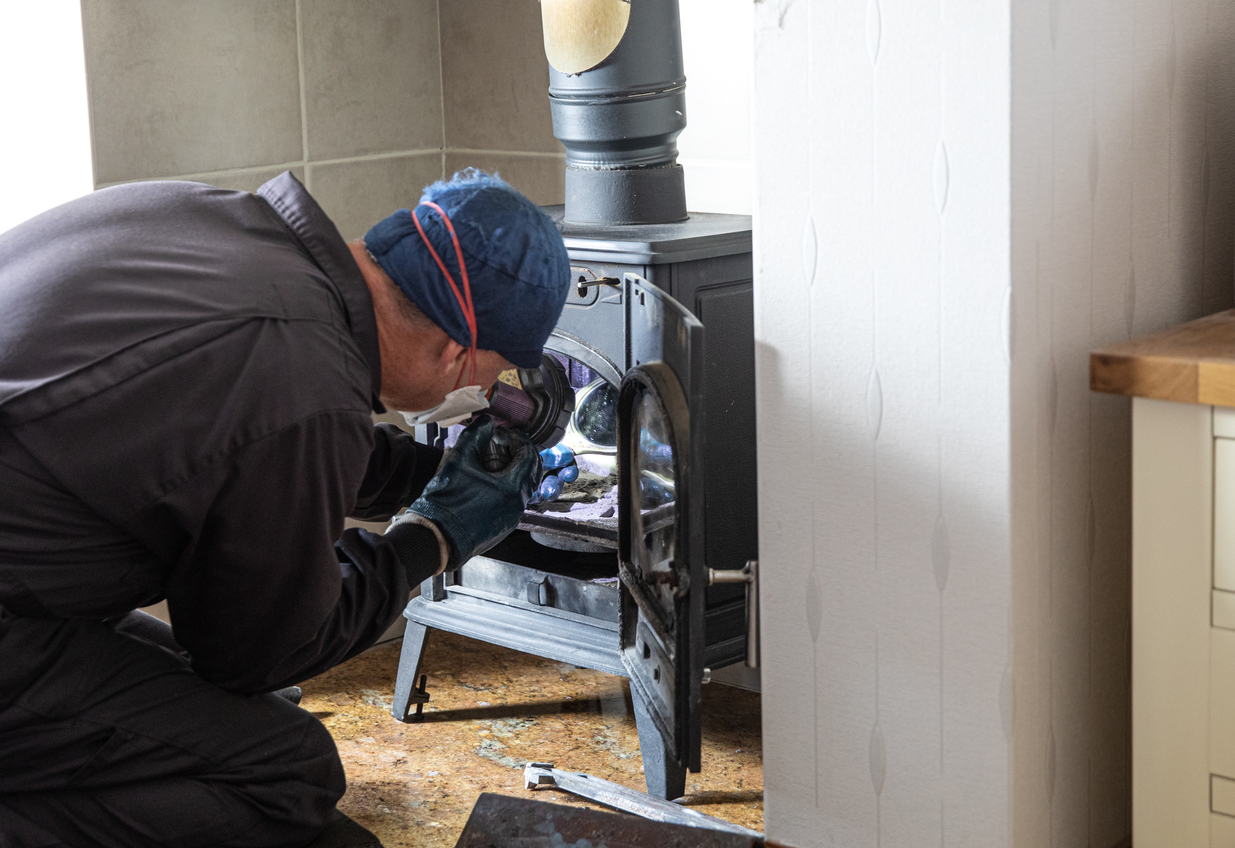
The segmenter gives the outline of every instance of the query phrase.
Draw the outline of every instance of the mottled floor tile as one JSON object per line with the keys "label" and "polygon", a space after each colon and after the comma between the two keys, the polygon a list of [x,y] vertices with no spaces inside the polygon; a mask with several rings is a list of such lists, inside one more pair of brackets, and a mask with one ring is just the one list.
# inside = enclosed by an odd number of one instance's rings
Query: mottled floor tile
{"label": "mottled floor tile", "polygon": [[[349,789],[339,808],[377,834],[386,846],[453,846],[479,793],[486,791],[525,796],[521,768],[528,761],[550,761],[560,768],[592,774],[640,790],[645,789],[637,733],[626,679],[527,655],[435,630],[431,635],[422,667],[431,696],[422,724],[401,724],[388,713],[401,642],[376,648],[304,684],[303,706],[323,720],[337,742],[348,775]],[[758,830],[763,830],[761,740],[759,695],[714,684],[703,688],[703,772],[687,776],[687,803],[705,813]],[[536,796],[558,803],[584,803],[565,793],[538,789]]]}

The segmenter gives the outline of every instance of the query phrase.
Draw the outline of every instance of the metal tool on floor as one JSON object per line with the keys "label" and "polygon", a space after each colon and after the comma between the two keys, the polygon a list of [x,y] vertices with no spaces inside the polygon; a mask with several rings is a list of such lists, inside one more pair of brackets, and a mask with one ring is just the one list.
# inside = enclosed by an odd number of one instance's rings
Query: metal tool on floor
{"label": "metal tool on floor", "polygon": [[522,848],[561,848],[565,846],[621,846],[625,848],[762,848],[765,844],[762,837],[670,824],[574,805],[569,806],[522,798],[486,793],[480,795],[455,848],[493,848],[497,846],[518,846]]}
{"label": "metal tool on floor", "polygon": [[557,769],[551,763],[528,763],[524,770],[526,787],[533,790],[542,786],[550,786],[653,821],[719,831],[756,839],[762,844],[764,837],[762,833],[704,814],[673,801],[664,800],[585,773],[575,773]]}

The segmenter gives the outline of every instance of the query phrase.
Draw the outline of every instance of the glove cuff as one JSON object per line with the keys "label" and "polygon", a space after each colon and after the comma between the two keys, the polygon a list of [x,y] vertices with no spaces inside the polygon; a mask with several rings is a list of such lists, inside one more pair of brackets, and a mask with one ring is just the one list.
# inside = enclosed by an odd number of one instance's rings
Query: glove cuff
{"label": "glove cuff", "polygon": [[[418,515],[410,516],[386,532],[383,538],[389,541],[399,562],[404,567],[409,585],[413,586],[444,571],[449,558],[449,546],[436,526]],[[432,562],[433,571],[426,566]]]}
{"label": "glove cuff", "polygon": [[431,524],[438,532],[444,535],[449,551],[447,569],[456,568],[475,554],[476,545],[471,535],[452,513],[424,498],[420,498],[408,507],[409,521],[413,515],[417,516]]}

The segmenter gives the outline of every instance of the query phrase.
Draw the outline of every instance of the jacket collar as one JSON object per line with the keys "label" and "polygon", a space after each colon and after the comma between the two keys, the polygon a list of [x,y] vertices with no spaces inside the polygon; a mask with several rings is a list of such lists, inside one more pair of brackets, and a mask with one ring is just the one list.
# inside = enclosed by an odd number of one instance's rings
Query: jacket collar
{"label": "jacket collar", "polygon": [[371,402],[373,410],[380,413],[386,411],[380,400],[381,368],[375,313],[370,293],[362,275],[338,229],[304,187],[289,171],[281,174],[259,188],[257,194],[267,201],[301,243],[319,267],[333,283],[343,303],[351,335],[369,366],[371,378]]}

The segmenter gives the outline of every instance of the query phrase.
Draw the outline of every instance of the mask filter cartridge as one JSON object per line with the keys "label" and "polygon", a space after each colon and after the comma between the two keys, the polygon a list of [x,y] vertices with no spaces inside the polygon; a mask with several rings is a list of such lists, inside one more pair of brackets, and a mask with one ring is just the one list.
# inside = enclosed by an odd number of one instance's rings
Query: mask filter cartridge
{"label": "mask filter cartridge", "polygon": [[562,363],[553,355],[544,353],[539,369],[520,368],[505,372],[488,395],[488,412],[500,426],[524,432],[539,449],[551,447],[561,441],[574,410],[575,396]]}

